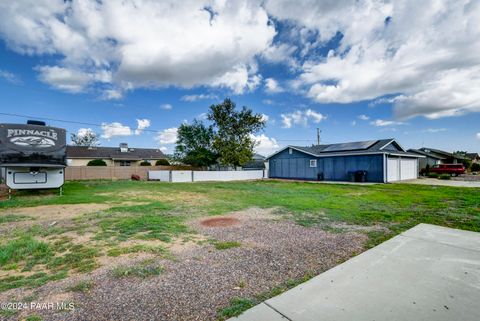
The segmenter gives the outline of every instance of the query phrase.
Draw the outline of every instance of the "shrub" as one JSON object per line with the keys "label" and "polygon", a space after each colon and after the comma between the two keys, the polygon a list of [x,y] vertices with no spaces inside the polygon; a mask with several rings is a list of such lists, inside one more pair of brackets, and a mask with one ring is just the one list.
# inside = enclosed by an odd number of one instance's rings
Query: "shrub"
{"label": "shrub", "polygon": [[142,180],[141,179],[141,178],[140,176],[136,174],[132,174],[131,176],[131,180],[138,181]]}
{"label": "shrub", "polygon": [[471,166],[471,171],[474,172],[479,172],[480,170],[480,163],[473,163]]}
{"label": "shrub", "polygon": [[151,166],[151,163],[148,161],[142,161],[140,164],[140,166]]}
{"label": "shrub", "polygon": [[440,174],[442,175],[438,176],[439,179],[444,180],[449,180],[451,179],[451,175],[447,174]]}
{"label": "shrub", "polygon": [[170,164],[168,160],[166,159],[160,159],[156,161],[155,165],[158,166],[169,166]]}
{"label": "shrub", "polygon": [[89,161],[87,164],[87,166],[107,166],[107,164],[104,160],[100,159],[96,159]]}
{"label": "shrub", "polygon": [[429,173],[428,172],[427,177],[432,178],[437,178],[440,176],[436,173]]}

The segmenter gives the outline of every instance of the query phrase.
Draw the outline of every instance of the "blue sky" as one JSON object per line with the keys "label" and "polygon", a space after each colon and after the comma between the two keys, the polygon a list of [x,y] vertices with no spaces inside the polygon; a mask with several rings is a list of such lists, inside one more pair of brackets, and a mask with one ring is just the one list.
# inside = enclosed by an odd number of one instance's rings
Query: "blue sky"
{"label": "blue sky", "polygon": [[[1,113],[21,114],[86,123],[90,125],[48,121],[51,125],[65,128],[71,133],[83,132],[89,128],[101,135],[101,146],[115,146],[122,141],[136,147],[157,147],[169,152],[173,150],[177,127],[183,122],[204,117],[210,105],[230,97],[240,106],[247,106],[267,117],[267,128],[254,136],[259,142],[258,151],[266,155],[285,145],[308,145],[316,142],[316,127],[321,128],[322,143],[330,143],[395,137],[407,149],[426,146],[449,150],[480,151],[480,59],[478,55],[480,48],[480,10],[477,4],[467,1],[384,2],[380,1],[303,1],[294,6],[290,2],[274,1],[258,2],[188,1],[171,5],[149,1],[130,2],[62,1],[39,1],[37,7],[23,0],[14,5],[0,3],[0,81]],[[0,115],[0,122],[26,122],[25,118]]]}

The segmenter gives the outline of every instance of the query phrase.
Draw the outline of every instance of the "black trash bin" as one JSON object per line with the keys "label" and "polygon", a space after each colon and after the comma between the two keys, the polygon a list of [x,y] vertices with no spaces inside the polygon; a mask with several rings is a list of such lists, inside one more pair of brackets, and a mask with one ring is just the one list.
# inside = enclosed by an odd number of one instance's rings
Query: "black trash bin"
{"label": "black trash bin", "polygon": [[363,170],[359,170],[355,172],[355,181],[358,182],[366,182],[367,175],[367,171]]}
{"label": "black trash bin", "polygon": [[356,180],[356,172],[352,171],[349,171],[347,174],[348,181],[353,182],[357,181]]}
{"label": "black trash bin", "polygon": [[319,172],[317,175],[317,179],[318,181],[322,181],[324,180],[324,176],[323,172]]}

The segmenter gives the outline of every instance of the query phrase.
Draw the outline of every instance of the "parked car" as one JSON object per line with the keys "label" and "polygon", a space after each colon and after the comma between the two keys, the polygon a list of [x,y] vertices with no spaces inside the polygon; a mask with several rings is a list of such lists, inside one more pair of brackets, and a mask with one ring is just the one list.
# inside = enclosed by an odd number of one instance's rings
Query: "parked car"
{"label": "parked car", "polygon": [[465,173],[465,168],[463,164],[438,164],[431,167],[430,170],[431,173],[444,174],[448,174],[456,176]]}

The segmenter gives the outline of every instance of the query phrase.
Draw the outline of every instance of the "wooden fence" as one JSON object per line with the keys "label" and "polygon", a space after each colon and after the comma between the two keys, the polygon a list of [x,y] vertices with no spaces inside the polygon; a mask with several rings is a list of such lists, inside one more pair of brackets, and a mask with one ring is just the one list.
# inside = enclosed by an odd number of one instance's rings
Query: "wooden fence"
{"label": "wooden fence", "polygon": [[104,179],[108,180],[125,179],[130,179],[133,174],[138,175],[144,180],[148,178],[148,171],[155,170],[165,170],[192,169],[191,167],[183,166],[72,166],[65,168],[65,180],[85,180]]}

